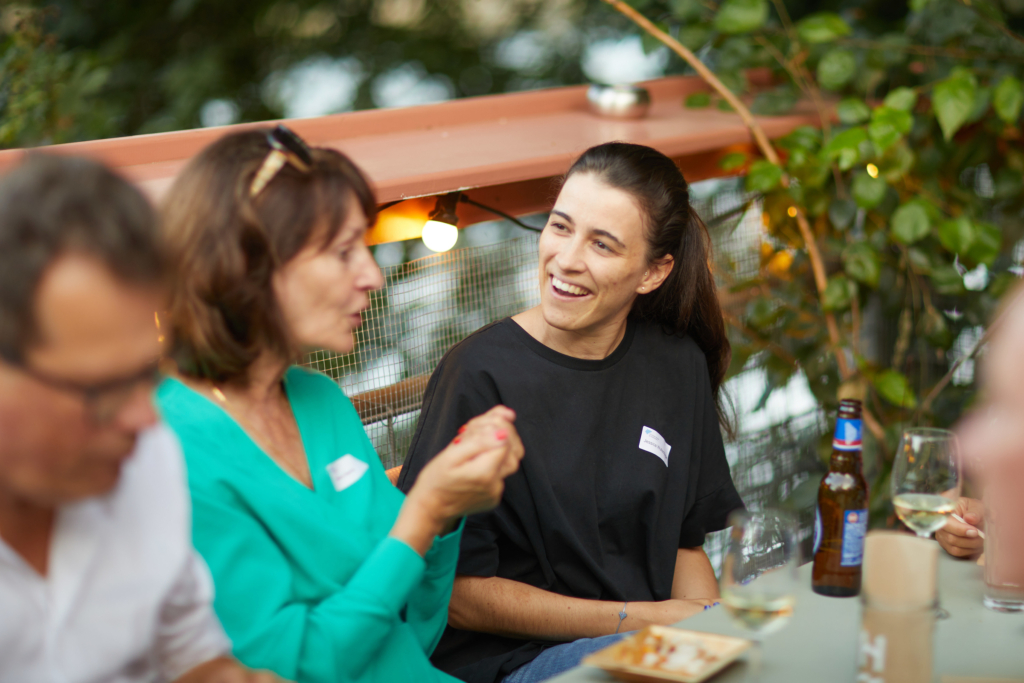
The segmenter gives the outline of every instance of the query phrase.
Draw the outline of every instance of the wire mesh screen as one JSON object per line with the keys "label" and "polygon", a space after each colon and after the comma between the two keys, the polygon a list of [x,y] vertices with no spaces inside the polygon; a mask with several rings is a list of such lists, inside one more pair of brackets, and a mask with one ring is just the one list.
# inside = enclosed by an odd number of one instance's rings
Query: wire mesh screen
{"label": "wire mesh screen", "polygon": [[400,465],[409,446],[427,379],[446,351],[478,328],[529,308],[539,301],[537,270],[537,235],[533,234],[497,244],[465,248],[382,269],[386,285],[374,295],[358,331],[355,351],[343,356],[319,350],[307,356],[307,364],[335,378],[357,408],[386,468]]}
{"label": "wire mesh screen", "polygon": [[[531,307],[539,301],[537,234],[518,230],[519,237],[488,245],[472,246],[382,268],[386,285],[373,295],[370,308],[364,314],[354,351],[344,356],[321,351],[308,355],[307,364],[335,378],[356,406],[386,469],[401,465],[412,438],[426,381],[447,349],[481,327]],[[816,468],[815,443],[823,428],[816,409],[796,414],[780,412],[758,422],[739,415],[740,437],[727,445],[727,455],[738,490],[748,506],[754,509],[774,505]],[[722,286],[757,275],[762,232],[760,202],[743,191],[742,179],[724,179],[692,184],[691,193],[694,206],[709,226],[714,244],[716,271]],[[724,532],[709,535],[705,548],[717,571],[727,541]],[[725,390],[735,393],[749,390],[744,373],[729,381]],[[803,535],[809,534],[813,520],[801,520]],[[739,406],[742,396],[733,396]]]}

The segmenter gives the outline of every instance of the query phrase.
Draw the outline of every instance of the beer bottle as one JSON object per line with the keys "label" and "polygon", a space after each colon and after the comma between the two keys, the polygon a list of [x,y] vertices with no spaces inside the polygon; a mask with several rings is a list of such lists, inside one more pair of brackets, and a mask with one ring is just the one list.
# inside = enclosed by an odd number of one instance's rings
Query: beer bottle
{"label": "beer bottle", "polygon": [[862,439],[861,402],[844,398],[840,404],[833,444],[830,466],[819,487],[815,532],[812,587],[815,592],[826,596],[843,597],[856,596],[860,590],[864,539],[868,520],[868,488],[862,472]]}

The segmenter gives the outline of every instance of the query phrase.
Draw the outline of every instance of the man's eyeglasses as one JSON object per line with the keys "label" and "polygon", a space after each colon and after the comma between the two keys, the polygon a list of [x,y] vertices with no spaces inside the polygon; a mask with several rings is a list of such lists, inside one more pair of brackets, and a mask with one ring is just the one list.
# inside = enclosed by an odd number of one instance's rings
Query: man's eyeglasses
{"label": "man's eyeglasses", "polygon": [[63,392],[78,395],[82,400],[91,419],[97,424],[103,424],[112,420],[140,389],[152,390],[163,380],[163,374],[160,368],[160,360],[156,359],[137,372],[125,377],[90,385],[55,377],[19,363],[15,365],[20,371],[43,384]]}
{"label": "man's eyeglasses", "polygon": [[250,198],[258,195],[276,175],[287,162],[302,173],[308,173],[313,165],[312,153],[310,147],[295,133],[283,125],[278,125],[267,134],[267,141],[271,149],[256,174],[250,186],[249,192]]}

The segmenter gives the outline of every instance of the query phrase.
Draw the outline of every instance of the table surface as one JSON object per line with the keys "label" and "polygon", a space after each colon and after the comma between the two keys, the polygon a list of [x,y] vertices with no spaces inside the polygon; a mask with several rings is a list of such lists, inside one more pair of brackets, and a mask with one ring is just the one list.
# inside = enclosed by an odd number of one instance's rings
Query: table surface
{"label": "table surface", "polygon": [[[934,643],[934,669],[936,678],[948,676],[971,676],[994,678],[1024,678],[1024,614],[1003,614],[986,609],[982,603],[983,591],[982,568],[973,563],[952,559],[943,553],[939,565],[940,603],[951,616],[937,622]],[[830,682],[853,681],[856,675],[856,652],[860,627],[860,601],[856,598],[829,598],[817,595],[811,589],[811,564],[800,569],[802,587],[798,593],[794,616],[779,632],[767,636],[764,641],[762,683]],[[749,638],[749,633],[734,626],[721,605],[678,623],[678,627],[696,631]],[[582,666],[551,680],[558,683],[604,682],[618,680],[599,669]],[[737,683],[747,679],[747,664],[742,658],[711,679],[715,683]]]}

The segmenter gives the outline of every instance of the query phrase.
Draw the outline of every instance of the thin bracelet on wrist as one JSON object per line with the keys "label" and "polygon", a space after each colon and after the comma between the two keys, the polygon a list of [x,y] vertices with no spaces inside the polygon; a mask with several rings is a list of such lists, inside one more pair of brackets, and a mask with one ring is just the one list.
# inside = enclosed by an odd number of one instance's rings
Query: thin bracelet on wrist
{"label": "thin bracelet on wrist", "polygon": [[618,614],[619,620],[617,627],[614,633],[617,634],[619,633],[623,620],[627,617],[626,608],[629,602],[624,602],[622,609]]}

